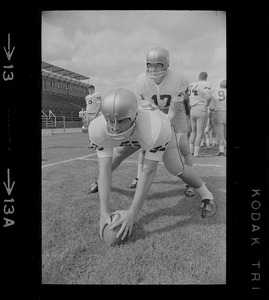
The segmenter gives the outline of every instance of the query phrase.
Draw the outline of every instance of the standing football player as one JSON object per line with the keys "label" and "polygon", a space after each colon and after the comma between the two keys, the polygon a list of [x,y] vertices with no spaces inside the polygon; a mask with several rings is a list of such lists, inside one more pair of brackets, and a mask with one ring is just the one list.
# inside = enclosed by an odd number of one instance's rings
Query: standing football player
{"label": "standing football player", "polygon": [[[82,119],[83,123],[82,130],[83,134],[88,132],[88,127],[91,121],[97,117],[100,113],[101,109],[100,103],[101,105],[101,97],[100,93],[96,92],[95,91],[95,87],[91,84],[88,89],[88,94],[85,98],[86,106],[86,111],[82,110],[79,114]],[[91,144],[90,143],[89,148],[93,148]]]}
{"label": "standing football player", "polygon": [[[136,96],[133,92],[127,89],[120,88],[109,92],[102,101],[101,108],[102,114],[91,122],[89,126],[89,137],[97,152],[99,164],[99,174],[98,179],[100,206],[100,236],[102,239],[103,229],[107,223],[111,229],[122,224],[117,236],[118,237],[122,234],[121,239],[123,240],[131,234],[135,222],[151,187],[156,171],[159,162],[163,160],[164,165],[170,173],[178,177],[187,184],[194,187],[202,199],[201,209],[202,213],[202,217],[210,216],[215,213],[216,207],[212,194],[207,188],[202,180],[196,173],[192,167],[184,165],[182,157],[179,151],[178,142],[175,129],[168,115],[155,108],[148,109],[138,108]],[[112,179],[112,162],[113,150],[117,147],[126,143],[138,145],[146,151],[142,171],[139,177],[134,197],[129,209],[114,212],[120,214],[121,218],[111,225],[109,201]],[[120,163],[126,158],[122,156]]]}
{"label": "standing football player", "polygon": [[224,156],[224,150],[226,141],[225,137],[226,133],[226,80],[223,80],[220,84],[220,88],[217,89],[213,91],[212,96],[212,105],[214,109],[214,113],[212,117],[213,121],[213,125],[219,142],[219,152],[216,156]]}
{"label": "standing football player", "polygon": [[189,142],[190,149],[194,156],[194,157],[198,157],[201,144],[208,116],[208,112],[207,108],[210,102],[211,96],[211,91],[210,93],[211,86],[210,82],[206,81],[208,76],[206,72],[201,72],[198,77],[198,81],[194,82],[189,85],[189,94],[191,110],[190,109],[191,132]]}
{"label": "standing football player", "polygon": [[[191,167],[193,166],[193,161],[188,142],[188,125],[184,102],[183,102],[185,93],[187,92],[189,83],[186,77],[182,73],[174,71],[169,68],[170,59],[168,50],[162,47],[156,47],[149,50],[146,56],[146,71],[139,75],[135,83],[137,95],[140,95],[142,106],[146,109],[151,108],[152,106],[156,107],[167,114],[175,127],[179,144],[180,151],[184,158],[185,164]],[[140,150],[138,161],[138,170],[136,178],[132,182],[129,188],[135,188],[142,169],[145,150]],[[185,194],[188,196],[194,196],[194,191],[192,187],[186,186]]]}
{"label": "standing football player", "polygon": [[90,85],[88,89],[88,93],[89,93],[85,98],[86,106],[86,110],[84,113],[83,123],[84,128],[82,128],[83,133],[87,133],[89,124],[93,119],[97,117],[100,112],[101,108],[100,105],[101,101],[101,97],[100,93],[96,92],[95,91],[95,87],[92,85]]}

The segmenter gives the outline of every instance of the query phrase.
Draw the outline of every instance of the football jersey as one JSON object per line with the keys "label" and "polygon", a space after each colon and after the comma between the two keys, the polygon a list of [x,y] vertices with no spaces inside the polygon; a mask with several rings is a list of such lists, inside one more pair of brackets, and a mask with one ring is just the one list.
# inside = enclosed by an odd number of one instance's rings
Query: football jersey
{"label": "football jersey", "polygon": [[226,88],[221,88],[213,90],[212,96],[211,100],[212,106],[213,107],[215,111],[226,111]]}
{"label": "football jersey", "polygon": [[211,97],[210,91],[211,87],[211,84],[207,81],[198,81],[194,82],[189,85],[189,92],[190,106],[192,107],[198,105],[206,105],[206,100]]}
{"label": "football jersey", "polygon": [[172,130],[171,123],[167,115],[157,109],[153,110],[146,110],[142,108],[138,108],[138,113],[134,129],[131,135],[121,140],[116,140],[111,138],[106,131],[107,123],[103,115],[101,115],[91,122],[88,129],[90,140],[97,152],[98,158],[107,157],[112,157],[114,147],[123,146],[127,146],[140,147],[146,150],[145,158],[156,161],[161,161],[164,153],[172,135]]}
{"label": "football jersey", "polygon": [[160,84],[156,84],[153,79],[149,79],[146,73],[140,74],[137,79],[135,84],[136,88],[136,92],[140,95],[141,99],[142,105],[152,104],[167,114],[171,101],[178,101],[183,102],[184,95],[188,87],[189,82],[185,76],[181,73],[169,69],[166,74],[163,80]]}
{"label": "football jersey", "polygon": [[95,113],[98,107],[98,105],[100,102],[101,97],[100,93],[97,92],[91,95],[87,95],[85,98],[86,104],[86,112],[89,113]]}

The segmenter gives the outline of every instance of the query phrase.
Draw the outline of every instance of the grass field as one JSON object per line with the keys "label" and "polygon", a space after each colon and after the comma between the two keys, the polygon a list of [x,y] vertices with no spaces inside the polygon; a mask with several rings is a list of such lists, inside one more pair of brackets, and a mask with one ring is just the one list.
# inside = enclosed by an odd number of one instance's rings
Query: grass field
{"label": "grass field", "polygon": [[[98,194],[86,195],[89,184],[97,179],[98,171],[98,161],[94,150],[88,148],[89,143],[87,135],[82,133],[68,133],[42,136],[42,284],[226,284],[226,157],[213,157],[217,149],[200,149],[207,156],[194,159],[194,167],[214,195],[217,206],[217,213],[209,219],[202,219],[200,212],[200,196],[189,198],[184,195],[184,182],[171,175],[160,163],[149,194],[140,213],[131,237],[120,246],[108,247],[99,237],[99,201]],[[130,157],[114,172],[112,185],[111,202],[111,210],[128,209],[135,191],[126,188],[136,174],[138,152]]]}

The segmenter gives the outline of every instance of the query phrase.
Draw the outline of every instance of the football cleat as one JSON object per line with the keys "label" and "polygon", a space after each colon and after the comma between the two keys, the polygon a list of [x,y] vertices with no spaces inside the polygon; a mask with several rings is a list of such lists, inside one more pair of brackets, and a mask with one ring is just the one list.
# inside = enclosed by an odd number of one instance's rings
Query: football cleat
{"label": "football cleat", "polygon": [[224,152],[218,152],[220,153],[216,154],[216,156],[225,156]]}
{"label": "football cleat", "polygon": [[202,214],[202,218],[204,218],[213,216],[216,212],[216,205],[213,199],[203,199],[202,201],[201,210]]}
{"label": "football cleat", "polygon": [[195,191],[194,191],[193,187],[191,187],[187,185],[185,186],[186,188],[185,192],[184,192],[187,197],[193,197],[195,195]]}
{"label": "football cleat", "polygon": [[133,179],[131,183],[128,187],[128,188],[132,189],[136,188],[138,180],[138,178],[134,178],[136,179]]}
{"label": "football cleat", "polygon": [[91,186],[87,192],[87,194],[97,193],[98,191],[98,182],[94,182]]}

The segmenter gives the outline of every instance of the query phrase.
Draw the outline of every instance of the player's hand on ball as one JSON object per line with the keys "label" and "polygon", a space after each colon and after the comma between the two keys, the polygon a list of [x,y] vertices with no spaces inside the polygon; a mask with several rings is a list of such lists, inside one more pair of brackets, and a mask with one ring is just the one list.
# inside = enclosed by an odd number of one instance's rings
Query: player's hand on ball
{"label": "player's hand on ball", "polygon": [[88,133],[88,126],[87,128],[84,124],[82,127],[83,128],[81,128],[83,133]]}
{"label": "player's hand on ball", "polygon": [[120,214],[121,218],[117,221],[111,224],[109,228],[110,229],[112,229],[116,227],[121,224],[122,224],[121,227],[116,236],[117,238],[121,236],[121,240],[124,240],[128,235],[128,237],[131,235],[134,223],[135,223],[136,219],[132,211],[130,210],[119,210],[121,211],[116,211],[112,214]]}
{"label": "player's hand on ball", "polygon": [[111,223],[111,219],[110,215],[112,214],[104,212],[100,214],[100,231],[99,233],[102,240],[103,240],[103,234],[104,228],[108,223],[108,227]]}

